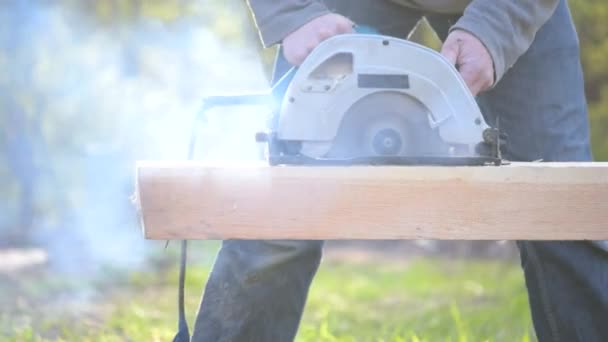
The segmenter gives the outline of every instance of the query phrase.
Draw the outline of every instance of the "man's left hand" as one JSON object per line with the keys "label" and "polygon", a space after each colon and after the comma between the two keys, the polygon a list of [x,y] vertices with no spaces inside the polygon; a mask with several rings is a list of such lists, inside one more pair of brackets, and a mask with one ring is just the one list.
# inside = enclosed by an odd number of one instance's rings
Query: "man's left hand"
{"label": "man's left hand", "polygon": [[487,49],[479,39],[469,32],[461,30],[454,30],[449,34],[442,47],[441,52],[454,66],[456,66],[474,97],[481,92],[490,88],[494,82],[494,71],[493,60]]}

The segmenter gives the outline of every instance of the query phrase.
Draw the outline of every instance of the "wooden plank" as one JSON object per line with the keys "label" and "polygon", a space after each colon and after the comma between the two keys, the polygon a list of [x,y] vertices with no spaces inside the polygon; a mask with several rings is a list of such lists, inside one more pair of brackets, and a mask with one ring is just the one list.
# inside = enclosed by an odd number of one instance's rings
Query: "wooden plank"
{"label": "wooden plank", "polygon": [[326,167],[213,166],[197,162],[140,162],[137,167],[137,193],[145,238],[152,239],[469,239],[475,240],[494,239],[608,239],[608,163],[521,163],[497,167],[370,166]]}

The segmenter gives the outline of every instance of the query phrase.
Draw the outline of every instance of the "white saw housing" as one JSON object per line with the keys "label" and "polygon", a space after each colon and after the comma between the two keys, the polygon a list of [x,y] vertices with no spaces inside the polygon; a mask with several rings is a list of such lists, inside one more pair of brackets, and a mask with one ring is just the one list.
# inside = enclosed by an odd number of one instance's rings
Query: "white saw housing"
{"label": "white saw housing", "polygon": [[298,69],[287,90],[280,108],[276,131],[278,139],[301,142],[301,154],[315,158],[326,157],[331,151],[342,127],[347,126],[350,120],[360,120],[369,132],[361,135],[354,135],[355,139],[374,139],[368,134],[376,125],[380,131],[384,125],[406,125],[410,117],[418,117],[417,122],[423,121],[449,148],[450,154],[476,156],[475,148],[483,139],[483,133],[488,127],[475,100],[457,71],[444,57],[432,49],[401,39],[380,35],[358,34],[348,34],[333,37],[320,44]]}

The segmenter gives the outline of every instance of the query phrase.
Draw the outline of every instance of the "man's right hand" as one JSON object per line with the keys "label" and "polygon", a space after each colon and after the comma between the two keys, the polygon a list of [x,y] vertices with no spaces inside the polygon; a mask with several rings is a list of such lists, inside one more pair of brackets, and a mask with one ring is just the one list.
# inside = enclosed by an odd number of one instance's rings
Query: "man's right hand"
{"label": "man's right hand", "polygon": [[334,13],[330,13],[316,18],[305,24],[284,38],[282,43],[284,56],[289,63],[293,65],[300,65],[315,47],[323,41],[335,35],[346,33],[352,33],[354,30],[354,23],[346,17]]}

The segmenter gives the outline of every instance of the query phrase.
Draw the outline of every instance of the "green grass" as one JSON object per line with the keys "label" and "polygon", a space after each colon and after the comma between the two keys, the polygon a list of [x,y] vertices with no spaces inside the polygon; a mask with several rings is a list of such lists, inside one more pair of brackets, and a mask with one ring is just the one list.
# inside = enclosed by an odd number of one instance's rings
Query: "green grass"
{"label": "green grass", "polygon": [[333,265],[321,270],[312,288],[299,336],[298,341],[527,341],[532,334],[527,299],[520,271],[516,265],[493,262],[433,260],[415,260],[407,265]]}
{"label": "green grass", "polygon": [[[534,340],[523,279],[518,265],[510,262],[425,259],[388,262],[384,259],[380,262],[328,262],[323,264],[313,283],[300,329],[296,340],[300,342],[315,341],[455,341],[525,341]],[[89,310],[83,314],[63,305],[39,305],[38,299],[45,298],[43,289],[47,286],[46,299],[57,293],[58,281],[52,277],[20,290],[19,296],[31,296],[30,302],[0,313],[0,341],[171,341],[176,327],[176,311],[175,307],[177,268],[172,266],[153,271],[125,274],[118,272],[111,273],[113,281],[104,280],[93,285],[98,294],[85,302]],[[193,317],[210,267],[210,258],[189,268],[187,287],[187,308]],[[78,285],[68,282],[69,292]]]}

